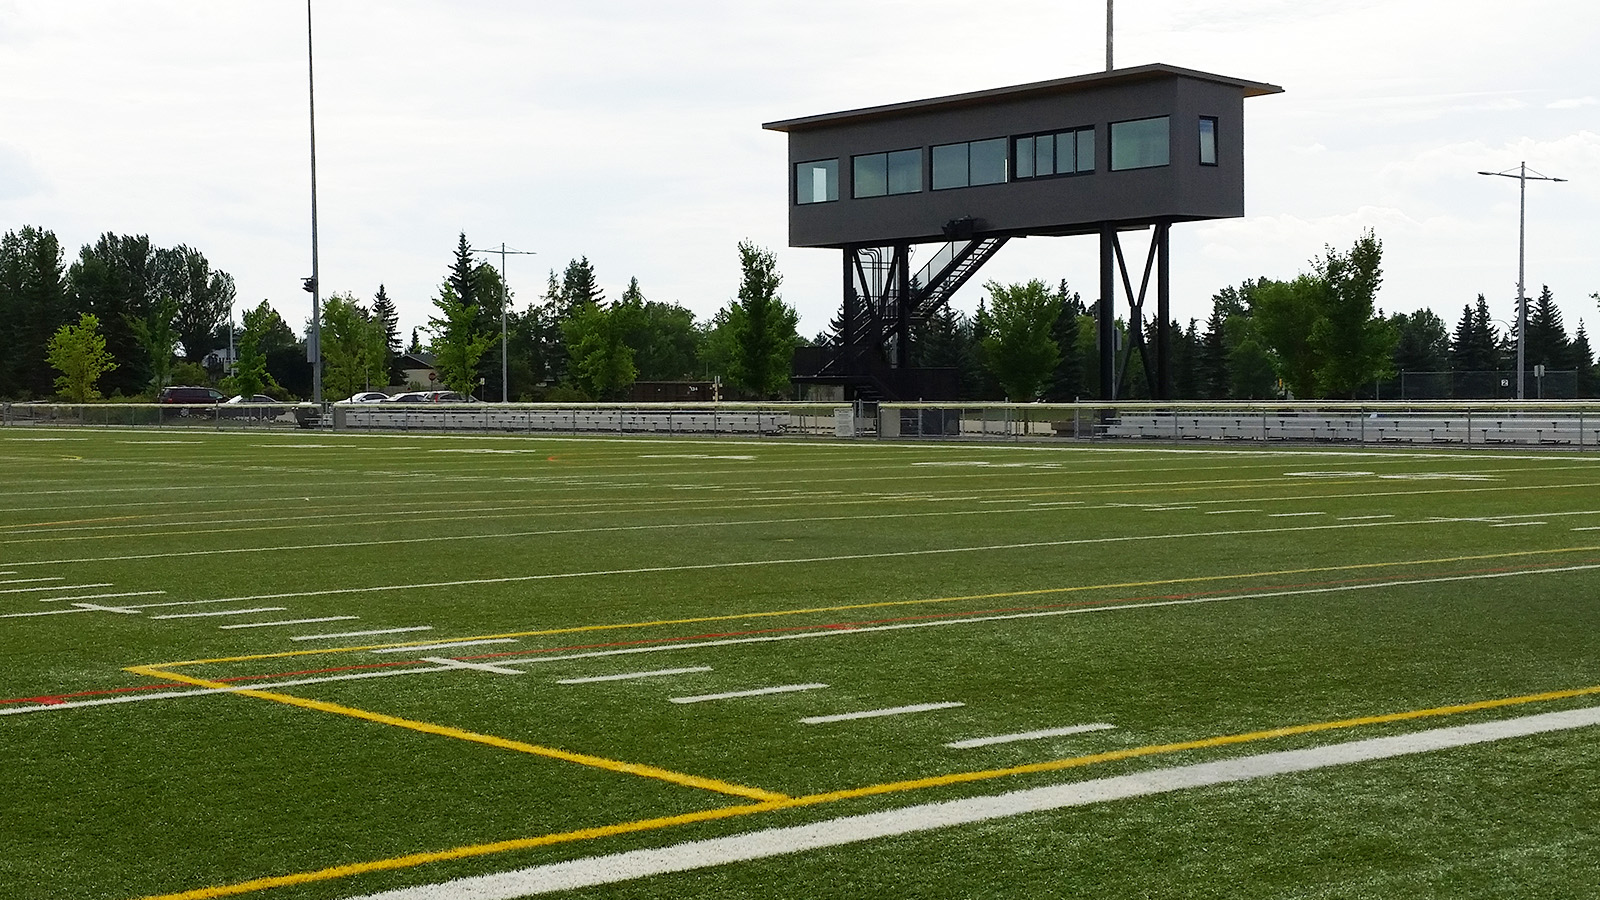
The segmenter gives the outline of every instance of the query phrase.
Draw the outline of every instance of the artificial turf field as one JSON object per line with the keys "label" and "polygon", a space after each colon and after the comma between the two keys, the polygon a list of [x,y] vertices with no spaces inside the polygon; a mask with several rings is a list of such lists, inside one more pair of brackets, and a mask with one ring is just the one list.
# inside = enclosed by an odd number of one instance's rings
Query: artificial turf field
{"label": "artificial turf field", "polygon": [[1249,447],[579,439],[14,428],[0,431],[0,891],[6,900],[241,897],[272,899],[561,897],[1052,898],[1596,897],[1600,886],[1600,457],[1571,453],[1342,450]]}

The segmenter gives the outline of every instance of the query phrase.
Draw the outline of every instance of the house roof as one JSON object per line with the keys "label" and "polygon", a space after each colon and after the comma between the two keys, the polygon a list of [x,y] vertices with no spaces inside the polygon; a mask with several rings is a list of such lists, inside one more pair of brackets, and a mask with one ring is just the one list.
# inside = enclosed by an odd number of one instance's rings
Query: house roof
{"label": "house roof", "polygon": [[1284,92],[1283,88],[1275,85],[1213,74],[1164,64],[1151,64],[1142,66],[905,102],[769,122],[762,125],[765,130],[792,132],[880,119],[891,119],[914,113],[948,110],[1040,95],[1077,93],[1114,85],[1173,78],[1188,78],[1232,86],[1240,89],[1246,98]]}
{"label": "house roof", "polygon": [[436,364],[434,354],[426,352],[404,353],[399,359],[400,367],[405,369],[418,368],[434,368]]}

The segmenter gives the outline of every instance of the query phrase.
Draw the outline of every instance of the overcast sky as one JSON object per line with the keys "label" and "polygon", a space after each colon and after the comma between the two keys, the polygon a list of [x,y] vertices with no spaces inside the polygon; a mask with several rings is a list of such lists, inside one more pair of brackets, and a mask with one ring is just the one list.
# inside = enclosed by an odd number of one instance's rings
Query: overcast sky
{"label": "overcast sky", "polygon": [[[838,251],[786,247],[786,136],[759,128],[766,121],[1093,72],[1105,67],[1102,0],[808,0],[799,3],[758,0],[315,0],[317,127],[322,287],[368,298],[385,283],[407,329],[424,323],[461,231],[478,247],[506,245],[539,254],[509,258],[509,280],[521,307],[541,295],[547,272],[587,255],[611,299],[636,275],[646,296],[710,315],[737,291],[737,242],[745,237],[777,251],[785,298],[800,310],[805,335],[824,329],[840,298]],[[1592,293],[1600,290],[1600,4],[1585,0],[1481,4],[1429,0],[1118,0],[1116,42],[1118,67],[1159,62],[1282,85],[1287,93],[1247,101],[1247,217],[1173,229],[1174,315],[1204,319],[1216,289],[1252,276],[1293,277],[1327,244],[1345,249],[1369,226],[1385,244],[1383,307],[1391,312],[1430,307],[1451,325],[1481,291],[1501,320],[1513,317],[1517,258],[1517,182],[1474,173],[1528,166],[1571,182],[1528,184],[1528,293],[1550,284],[1570,328],[1600,320]],[[54,230],[70,258],[101,232],[148,234],[157,245],[191,244],[237,278],[241,305],[267,299],[297,327],[310,313],[298,280],[310,272],[305,6],[295,0],[0,0],[0,231],[31,224]],[[1095,238],[1013,240],[978,279],[1067,281],[1091,300],[1098,287]],[[982,289],[971,285],[956,300],[970,310]]]}

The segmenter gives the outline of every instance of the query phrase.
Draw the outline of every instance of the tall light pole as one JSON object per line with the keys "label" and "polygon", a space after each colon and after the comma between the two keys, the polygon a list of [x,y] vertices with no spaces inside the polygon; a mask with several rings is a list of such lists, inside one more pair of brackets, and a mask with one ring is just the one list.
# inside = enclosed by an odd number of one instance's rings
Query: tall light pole
{"label": "tall light pole", "polygon": [[314,67],[312,47],[312,9],[311,0],[307,0],[308,76],[310,130],[311,220],[312,275],[304,283],[304,288],[312,294],[312,336],[308,354],[313,370],[313,401],[320,406],[323,400],[320,343],[320,297],[316,173],[314,93]]}
{"label": "tall light pole", "polygon": [[1514,178],[1519,180],[1519,256],[1517,292],[1517,400],[1525,400],[1525,362],[1527,322],[1527,305],[1525,285],[1526,184],[1529,180],[1559,182],[1565,182],[1567,179],[1545,176],[1536,172],[1530,175],[1525,160],[1516,169],[1499,172],[1478,171],[1480,175]]}
{"label": "tall light pole", "polygon": [[501,288],[501,309],[502,351],[501,355],[502,369],[502,403],[508,402],[508,382],[507,371],[508,353],[507,330],[506,325],[507,313],[508,285],[506,279],[506,255],[538,255],[533,251],[524,251],[510,250],[503,241],[498,248],[470,248],[473,253],[499,253],[501,260],[500,266]]}
{"label": "tall light pole", "polygon": [[1106,72],[1113,71],[1113,8],[1114,0],[1107,0],[1106,9]]}

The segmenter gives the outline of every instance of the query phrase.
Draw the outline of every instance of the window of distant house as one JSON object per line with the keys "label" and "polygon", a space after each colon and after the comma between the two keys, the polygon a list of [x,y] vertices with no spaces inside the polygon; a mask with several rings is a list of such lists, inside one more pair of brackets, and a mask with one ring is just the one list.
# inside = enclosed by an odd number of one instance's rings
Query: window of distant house
{"label": "window of distant house", "polygon": [[1013,170],[1015,179],[1023,179],[1094,172],[1094,127],[1086,127],[1065,131],[1019,137],[1013,141]]}
{"label": "window of distant house", "polygon": [[1115,171],[1164,166],[1170,164],[1170,118],[1165,116],[1113,123],[1110,132],[1111,169]]}
{"label": "window of distant house", "polygon": [[1218,120],[1214,117],[1199,117],[1199,164],[1207,166],[1217,166],[1217,136]]}
{"label": "window of distant house", "polygon": [[934,190],[1003,183],[1008,179],[1008,138],[997,138],[987,140],[936,146],[932,148],[932,186]]}
{"label": "window of distant house", "polygon": [[858,198],[921,192],[922,188],[922,149],[908,150],[861,155],[852,158],[852,196]]}
{"label": "window of distant house", "polygon": [[838,200],[838,160],[831,159],[800,163],[796,165],[796,203],[801,205],[833,201]]}

